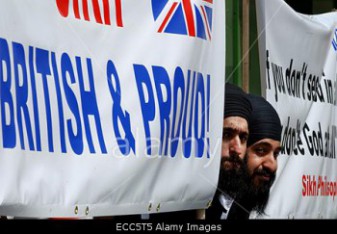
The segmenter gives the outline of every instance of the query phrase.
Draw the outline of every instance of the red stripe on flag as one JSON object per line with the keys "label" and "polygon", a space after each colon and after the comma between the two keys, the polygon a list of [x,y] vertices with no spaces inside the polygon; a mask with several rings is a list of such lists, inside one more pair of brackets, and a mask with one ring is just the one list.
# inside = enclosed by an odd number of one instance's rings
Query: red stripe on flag
{"label": "red stripe on flag", "polygon": [[207,19],[205,10],[203,6],[201,6],[201,8],[204,20],[207,30],[207,32],[209,40],[211,40],[211,38],[210,27]]}
{"label": "red stripe on flag", "polygon": [[165,18],[158,31],[160,34],[163,31],[166,26],[167,23],[173,13],[173,12],[175,9],[178,3],[176,2],[174,2]]}
{"label": "red stripe on flag", "polygon": [[192,8],[190,0],[182,0],[183,7],[185,12],[187,25],[188,31],[189,36],[194,36],[196,35],[195,31],[194,20]]}
{"label": "red stripe on flag", "polygon": [[213,2],[213,0],[202,0],[204,1],[212,4]]}

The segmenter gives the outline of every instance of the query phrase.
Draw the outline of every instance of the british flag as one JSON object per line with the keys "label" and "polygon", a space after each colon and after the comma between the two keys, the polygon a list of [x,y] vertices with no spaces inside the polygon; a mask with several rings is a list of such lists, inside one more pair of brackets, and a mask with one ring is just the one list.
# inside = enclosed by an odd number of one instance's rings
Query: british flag
{"label": "british flag", "polygon": [[171,33],[175,34],[188,35],[192,37],[196,37],[201,38],[207,40],[211,40],[212,30],[212,22],[213,0],[152,0],[152,8],[154,20],[159,22],[158,31],[160,33]]}

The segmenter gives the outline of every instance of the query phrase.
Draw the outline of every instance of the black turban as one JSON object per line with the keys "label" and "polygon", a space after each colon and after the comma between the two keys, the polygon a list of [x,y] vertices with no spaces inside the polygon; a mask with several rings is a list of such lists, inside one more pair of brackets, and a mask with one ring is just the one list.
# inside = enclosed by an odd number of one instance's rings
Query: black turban
{"label": "black turban", "polygon": [[246,93],[240,88],[236,86],[226,82],[225,87],[225,105],[224,118],[225,118],[233,116],[238,116],[243,118],[247,120],[248,123],[249,116],[252,110],[252,107],[249,100],[248,99],[248,94]]}
{"label": "black turban", "polygon": [[249,146],[260,140],[265,138],[269,138],[277,141],[281,141],[281,136],[282,128],[281,124],[280,119],[276,111],[270,103],[260,96],[249,94],[248,97],[252,105],[253,110],[251,115],[249,119],[249,136],[247,146]]}

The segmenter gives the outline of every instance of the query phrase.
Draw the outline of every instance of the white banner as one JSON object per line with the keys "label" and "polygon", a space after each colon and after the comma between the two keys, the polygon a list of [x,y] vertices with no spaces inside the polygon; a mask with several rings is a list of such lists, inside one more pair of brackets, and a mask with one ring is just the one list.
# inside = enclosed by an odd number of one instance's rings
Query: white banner
{"label": "white banner", "polygon": [[257,0],[258,31],[261,36],[259,41],[262,89],[266,98],[277,109],[283,125],[282,140],[283,152],[278,158],[277,178],[272,188],[269,201],[264,218],[337,218],[337,176],[336,141],[337,136],[336,107],[336,54],[332,49],[332,35],[333,29],[332,25],[327,26],[310,17],[297,13],[281,0]]}
{"label": "white banner", "polygon": [[200,0],[149,0],[145,1],[125,0],[80,1],[74,0],[10,0],[0,0],[0,188],[0,214],[15,216],[73,216],[77,217],[161,212],[206,207],[214,194],[219,171],[224,92],[224,41],[225,10],[224,1]]}

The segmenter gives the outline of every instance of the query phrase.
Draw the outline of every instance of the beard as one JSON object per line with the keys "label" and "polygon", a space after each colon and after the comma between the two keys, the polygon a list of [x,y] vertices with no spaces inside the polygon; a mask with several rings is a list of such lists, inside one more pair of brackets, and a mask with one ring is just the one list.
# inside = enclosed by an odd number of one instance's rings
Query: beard
{"label": "beard", "polygon": [[[247,165],[247,160],[248,154],[243,161],[238,155],[232,155],[228,158],[221,159],[222,163],[225,161],[229,161],[237,164],[238,166],[228,170],[221,168],[219,178],[218,189],[217,194],[224,193],[235,199],[235,201],[249,211],[255,210],[259,215],[264,214],[264,211],[268,202],[270,189],[275,179],[275,173],[272,172],[265,168],[256,170],[250,176]],[[260,175],[266,175],[270,176],[270,180],[260,182],[257,186],[254,182],[254,178]]]}
{"label": "beard", "polygon": [[230,169],[225,169],[221,167],[219,177],[218,189],[217,193],[225,193],[231,197],[236,199],[237,198],[241,196],[248,190],[248,184],[247,182],[249,178],[249,176],[247,168],[243,160],[237,155],[231,155],[227,158],[222,158],[221,161],[222,164],[227,161],[236,165],[234,167]]}
{"label": "beard", "polygon": [[[274,182],[276,176],[275,173],[265,168],[261,168],[263,169],[258,169],[254,171],[252,175],[247,178],[247,190],[245,193],[238,197],[238,201],[241,200],[241,203],[249,210],[253,210],[257,212],[259,216],[260,215],[264,214],[264,211],[268,202],[269,198],[270,190],[271,187]],[[254,177],[266,175],[270,177],[270,181],[261,181],[258,185],[254,183]],[[248,155],[246,158],[245,156],[245,163],[247,160]],[[247,169],[247,167],[243,168]],[[246,162],[245,165],[247,164]]]}

